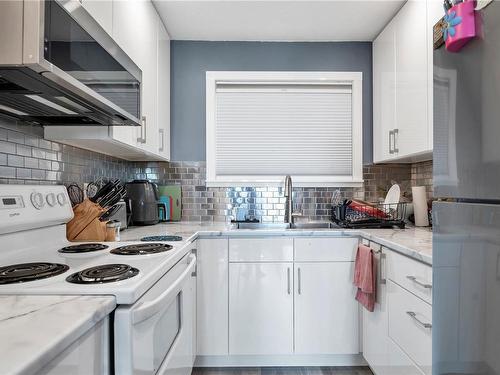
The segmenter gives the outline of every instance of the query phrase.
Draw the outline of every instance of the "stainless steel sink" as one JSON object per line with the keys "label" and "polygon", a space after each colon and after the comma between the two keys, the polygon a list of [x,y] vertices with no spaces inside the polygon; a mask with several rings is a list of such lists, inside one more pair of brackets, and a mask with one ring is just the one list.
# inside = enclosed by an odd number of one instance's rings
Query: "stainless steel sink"
{"label": "stainless steel sink", "polygon": [[252,229],[256,230],[261,229],[273,229],[277,230],[294,229],[312,229],[310,230],[319,229],[328,229],[337,227],[334,223],[326,222],[305,222],[301,223],[292,223],[294,224],[286,223],[238,223],[237,226],[238,229]]}
{"label": "stainless steel sink", "polygon": [[243,222],[237,224],[237,228],[240,229],[255,229],[253,230],[262,229],[273,229],[277,230],[290,229],[290,224],[288,223],[243,223]]}
{"label": "stainless steel sink", "polygon": [[302,222],[304,223],[298,222],[300,223],[295,223],[291,224],[291,229],[329,229],[333,227],[336,227],[334,223],[326,222]]}

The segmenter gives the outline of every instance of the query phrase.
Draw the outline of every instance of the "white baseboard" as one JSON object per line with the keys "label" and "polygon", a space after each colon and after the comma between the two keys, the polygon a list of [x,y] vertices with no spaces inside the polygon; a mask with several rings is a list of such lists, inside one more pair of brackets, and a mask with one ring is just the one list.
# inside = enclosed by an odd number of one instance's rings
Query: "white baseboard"
{"label": "white baseboard", "polygon": [[241,355],[219,356],[196,356],[195,367],[278,367],[315,366],[367,366],[367,362],[363,358],[362,354],[346,355],[279,355],[275,356],[259,355]]}

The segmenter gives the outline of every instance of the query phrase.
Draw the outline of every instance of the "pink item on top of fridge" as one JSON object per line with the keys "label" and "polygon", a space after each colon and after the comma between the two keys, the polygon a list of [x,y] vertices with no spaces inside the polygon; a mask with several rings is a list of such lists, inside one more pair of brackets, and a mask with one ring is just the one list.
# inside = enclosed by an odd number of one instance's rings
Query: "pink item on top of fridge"
{"label": "pink item on top of fridge", "polygon": [[447,51],[457,53],[472,39],[476,37],[477,33],[476,26],[476,14],[475,7],[476,1],[465,1],[454,6],[449,9],[445,17],[446,27],[443,34]]}

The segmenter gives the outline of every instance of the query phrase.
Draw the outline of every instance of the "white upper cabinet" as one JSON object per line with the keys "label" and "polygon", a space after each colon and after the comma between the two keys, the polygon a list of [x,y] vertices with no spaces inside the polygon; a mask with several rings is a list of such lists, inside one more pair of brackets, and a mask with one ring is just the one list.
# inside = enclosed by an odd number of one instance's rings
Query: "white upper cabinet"
{"label": "white upper cabinet", "polygon": [[395,89],[396,85],[395,50],[396,36],[395,20],[393,20],[387,26],[379,35],[373,43],[373,142],[374,162],[391,159],[393,146],[389,144],[389,138],[392,137],[392,132],[396,127],[396,93]]}
{"label": "white upper cabinet", "polygon": [[109,35],[112,35],[113,27],[113,0],[80,0],[82,5],[89,13],[104,29]]}
{"label": "white upper cabinet", "polygon": [[[157,99],[158,72],[157,68],[158,46],[158,28],[159,18],[154,7],[150,1],[114,1],[113,6],[113,37],[117,42],[139,67],[142,71],[141,111],[142,115],[142,126],[136,129],[136,137],[138,146],[143,149],[152,153],[158,153]],[[117,137],[122,132],[121,128],[114,127],[113,131],[114,135],[118,129]],[[128,133],[127,129],[123,130]]]}
{"label": "white upper cabinet", "polygon": [[396,49],[395,57],[396,79],[396,123],[394,139],[397,157],[410,156],[428,151],[429,124],[427,95],[428,83],[427,77],[428,71],[428,65],[426,9],[426,2],[419,0],[409,0],[397,15],[396,30]]}
{"label": "white upper cabinet", "polygon": [[428,0],[409,0],[373,43],[373,62],[374,90],[373,94],[374,114],[374,162],[395,161],[413,161],[430,159],[432,155],[432,38],[432,27],[434,23],[428,13]]}
{"label": "white upper cabinet", "polygon": [[129,160],[145,161],[154,160],[170,160],[170,41],[167,31],[151,1],[82,0],[82,5],[113,38],[117,43],[142,71],[141,102],[141,126],[136,127],[116,126],[112,127],[64,126],[52,126],[45,129],[45,138]]}
{"label": "white upper cabinet", "polygon": [[160,155],[166,159],[170,160],[170,39],[166,29],[162,21],[160,19],[158,25],[158,60],[157,69],[158,73],[157,94],[157,113],[159,144],[158,151]]}

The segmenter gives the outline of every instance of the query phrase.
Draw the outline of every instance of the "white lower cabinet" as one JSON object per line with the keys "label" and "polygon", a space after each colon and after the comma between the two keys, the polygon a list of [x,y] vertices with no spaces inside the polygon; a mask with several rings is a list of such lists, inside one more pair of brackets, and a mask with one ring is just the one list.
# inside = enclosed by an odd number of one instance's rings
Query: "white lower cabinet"
{"label": "white lower cabinet", "polygon": [[393,282],[389,279],[387,288],[388,292],[389,333],[390,338],[401,347],[426,375],[431,375],[432,363],[432,309],[430,305]]}
{"label": "white lower cabinet", "polygon": [[45,366],[36,374],[43,375],[61,375],[74,374],[97,375],[106,375],[111,373],[110,366],[110,340],[109,317],[107,316],[97,323],[83,335],[75,341],[54,359]]}
{"label": "white lower cabinet", "polygon": [[293,354],[293,282],[292,277],[293,263],[262,263],[231,263],[229,267],[229,354],[234,355],[266,355]]}
{"label": "white lower cabinet", "polygon": [[359,354],[359,312],[358,305],[354,298],[356,290],[352,284],[353,274],[353,262],[327,262],[309,263],[301,262],[295,264],[294,276],[295,284],[295,354]]}
{"label": "white lower cabinet", "polygon": [[197,240],[197,340],[197,355],[202,356],[228,355],[228,328],[229,324],[228,315],[228,289],[229,285],[228,274],[228,238],[220,239],[201,239]]}
{"label": "white lower cabinet", "polygon": [[330,365],[343,366],[364,364],[360,354],[359,307],[354,298],[356,290],[352,284],[356,238],[317,238],[269,237],[201,239],[197,240],[197,366],[208,366]]}
{"label": "white lower cabinet", "polygon": [[[377,281],[377,300],[374,312],[369,312],[363,308],[363,355],[375,375],[428,375],[432,374],[431,355],[432,347],[431,328],[426,328],[424,324],[431,324],[432,306],[389,278],[395,276],[395,270],[428,272],[432,268],[411,259],[395,253],[391,250],[372,243],[371,246],[373,250],[382,252],[376,254],[378,272]],[[407,279],[397,279],[403,281]]]}

